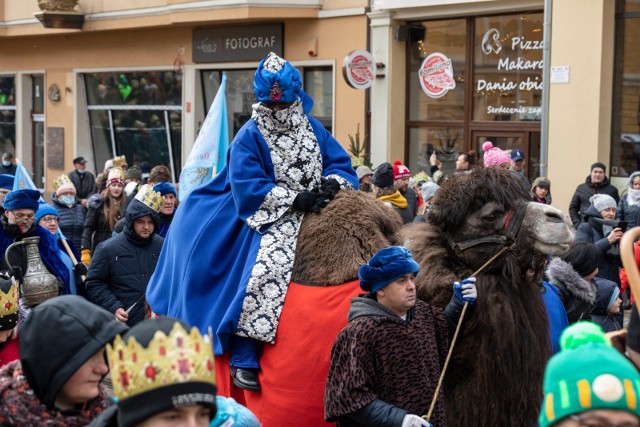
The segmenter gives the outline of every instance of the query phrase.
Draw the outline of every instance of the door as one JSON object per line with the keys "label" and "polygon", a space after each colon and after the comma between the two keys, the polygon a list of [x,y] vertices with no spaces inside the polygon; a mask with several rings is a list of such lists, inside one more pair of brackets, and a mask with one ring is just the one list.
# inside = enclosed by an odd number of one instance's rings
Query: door
{"label": "door", "polygon": [[472,132],[472,139],[474,148],[481,159],[483,156],[482,144],[487,141],[491,141],[493,145],[503,150],[508,151],[517,148],[522,149],[525,153],[525,172],[531,182],[540,174],[540,131],[493,131],[477,130]]}

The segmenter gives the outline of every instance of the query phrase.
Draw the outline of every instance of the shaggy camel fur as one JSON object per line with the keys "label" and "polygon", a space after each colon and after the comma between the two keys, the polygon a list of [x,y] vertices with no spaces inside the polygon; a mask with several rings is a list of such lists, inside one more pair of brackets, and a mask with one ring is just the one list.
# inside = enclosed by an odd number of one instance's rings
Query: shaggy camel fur
{"label": "shaggy camel fur", "polygon": [[[444,389],[447,406],[448,425],[459,427],[490,426],[494,427],[529,426],[535,425],[542,397],[542,383],[545,364],[550,355],[547,318],[540,292],[542,288],[531,278],[538,277],[542,266],[538,259],[540,252],[556,255],[565,250],[573,236],[560,211],[550,206],[527,204],[524,219],[516,238],[517,248],[502,255],[477,278],[478,297],[475,305],[468,313],[457,342],[445,379]],[[495,169],[479,169],[470,173],[454,176],[442,185],[432,202],[427,223],[413,225],[402,231],[403,239],[421,266],[416,282],[420,299],[444,308],[452,296],[452,283],[469,276],[502,247],[496,243],[484,244],[468,249],[461,256],[452,249],[452,244],[483,236],[504,234],[506,223],[517,208],[528,200],[527,194],[509,172]]]}

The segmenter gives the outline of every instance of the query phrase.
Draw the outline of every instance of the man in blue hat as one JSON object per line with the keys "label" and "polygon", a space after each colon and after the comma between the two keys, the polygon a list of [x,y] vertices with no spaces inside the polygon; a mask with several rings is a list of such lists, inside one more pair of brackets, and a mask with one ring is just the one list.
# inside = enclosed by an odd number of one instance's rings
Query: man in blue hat
{"label": "man in blue hat", "polygon": [[0,236],[0,253],[2,257],[1,268],[5,270],[12,270],[14,276],[22,282],[22,276],[27,270],[27,253],[24,245],[14,247],[9,254],[9,265],[6,264],[5,255],[6,250],[12,243],[20,241],[28,237],[39,237],[39,253],[48,271],[56,277],[60,284],[60,289],[69,288],[69,272],[60,256],[58,246],[54,236],[47,230],[35,223],[35,214],[39,206],[40,192],[36,190],[23,189],[9,192],[4,199],[3,204],[5,211],[1,219]]}
{"label": "man in blue hat", "polygon": [[449,336],[453,335],[465,302],[474,305],[477,294],[474,277],[453,284],[454,295],[444,311],[417,299],[413,279],[420,269],[409,250],[399,245],[379,250],[368,263],[359,268],[360,287],[367,293],[352,300],[347,326],[338,335],[332,349],[331,362],[325,390],[325,419],[339,426],[364,425],[413,427],[446,426],[445,402],[443,396],[439,396],[429,423],[421,417],[429,409],[449,346]]}
{"label": "man in blue hat", "polygon": [[516,148],[511,150],[510,156],[511,158],[510,166],[509,170],[521,183],[528,193],[531,189],[531,185],[529,180],[525,174],[525,166],[526,160],[525,154],[523,150],[519,148]]}

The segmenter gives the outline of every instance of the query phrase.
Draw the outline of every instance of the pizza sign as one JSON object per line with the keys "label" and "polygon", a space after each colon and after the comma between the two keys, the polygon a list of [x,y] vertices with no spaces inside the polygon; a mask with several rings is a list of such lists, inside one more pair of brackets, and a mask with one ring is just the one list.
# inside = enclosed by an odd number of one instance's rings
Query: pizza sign
{"label": "pizza sign", "polygon": [[376,64],[371,54],[366,51],[358,50],[350,53],[346,56],[343,62],[343,75],[347,83],[352,87],[356,89],[366,89],[371,86],[376,74]]}
{"label": "pizza sign", "polygon": [[442,53],[435,52],[427,56],[422,63],[419,72],[420,85],[428,97],[435,98],[439,98],[443,96],[450,90],[454,89],[456,85],[453,74],[452,60]]}

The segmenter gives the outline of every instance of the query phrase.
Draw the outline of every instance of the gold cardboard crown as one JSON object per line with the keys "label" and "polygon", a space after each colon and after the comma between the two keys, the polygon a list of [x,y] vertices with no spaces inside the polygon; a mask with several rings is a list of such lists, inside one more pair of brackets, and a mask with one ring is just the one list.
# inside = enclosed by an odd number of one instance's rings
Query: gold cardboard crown
{"label": "gold cardboard crown", "polygon": [[54,190],[54,191],[61,187],[61,186],[65,184],[69,184],[73,185],[72,182],[69,177],[65,174],[63,174],[56,178],[53,184]]}
{"label": "gold cardboard crown", "polygon": [[123,155],[121,156],[117,156],[112,159],[113,167],[120,167],[120,168],[127,165],[127,161],[125,156]]}
{"label": "gold cardboard crown", "polygon": [[113,179],[119,179],[123,181],[124,181],[125,176],[124,171],[120,168],[115,168],[115,167],[109,171],[108,176],[108,181],[110,181]]}
{"label": "gold cardboard crown", "polygon": [[203,337],[195,326],[189,333],[176,321],[168,337],[163,331],[156,331],[149,345],[145,348],[138,343],[134,337],[129,338],[126,345],[120,336],[116,337],[112,345],[108,343],[106,349],[115,395],[121,400],[157,388],[174,384],[197,381],[210,383],[215,385],[215,369],[212,342],[209,336]]}
{"label": "gold cardboard crown", "polygon": [[149,185],[145,184],[140,188],[135,197],[136,199],[144,204],[156,212],[159,212],[166,199],[158,192],[153,190],[153,188]]}
{"label": "gold cardboard crown", "polygon": [[420,172],[413,176],[413,181],[414,179],[417,183],[422,182],[426,182],[431,180],[428,175],[424,171],[420,171]]}
{"label": "gold cardboard crown", "polygon": [[14,314],[18,312],[19,306],[19,285],[12,276],[11,279],[11,286],[8,292],[6,293],[0,288],[0,317]]}

